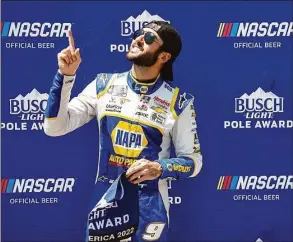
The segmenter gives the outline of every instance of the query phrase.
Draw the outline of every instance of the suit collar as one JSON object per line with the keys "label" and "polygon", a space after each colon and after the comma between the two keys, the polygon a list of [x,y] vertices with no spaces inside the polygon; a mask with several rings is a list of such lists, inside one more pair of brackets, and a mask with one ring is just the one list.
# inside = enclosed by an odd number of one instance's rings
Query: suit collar
{"label": "suit collar", "polygon": [[143,94],[148,95],[154,92],[159,89],[163,82],[162,77],[161,79],[160,74],[155,81],[150,83],[138,82],[132,75],[130,70],[127,75],[127,82],[129,86],[135,93],[139,94]]}

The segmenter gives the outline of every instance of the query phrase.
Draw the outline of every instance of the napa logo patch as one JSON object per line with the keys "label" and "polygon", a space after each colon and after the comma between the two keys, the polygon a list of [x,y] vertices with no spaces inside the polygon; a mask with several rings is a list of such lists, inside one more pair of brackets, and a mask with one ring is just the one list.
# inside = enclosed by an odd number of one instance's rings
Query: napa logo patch
{"label": "napa logo patch", "polygon": [[132,157],[138,157],[144,148],[147,146],[148,142],[146,138],[142,128],[140,125],[132,124],[128,123],[124,121],[119,121],[119,122],[112,132],[111,135],[113,146],[115,153],[123,156]]}

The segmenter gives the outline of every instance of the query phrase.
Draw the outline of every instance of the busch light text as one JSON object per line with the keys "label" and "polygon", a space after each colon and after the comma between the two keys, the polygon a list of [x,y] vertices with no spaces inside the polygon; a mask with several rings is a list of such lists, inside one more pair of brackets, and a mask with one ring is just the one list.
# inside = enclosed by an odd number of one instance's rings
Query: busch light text
{"label": "busch light text", "polygon": [[235,98],[235,112],[237,113],[250,112],[260,112],[264,111],[269,112],[283,112],[283,98],[252,98],[254,99],[246,98],[245,99],[239,98]]}
{"label": "busch light text", "polygon": [[148,22],[149,21],[130,21],[132,22],[125,21],[121,21],[121,35],[124,36],[130,36],[134,32],[139,29],[143,28]]}
{"label": "busch light text", "polygon": [[47,100],[25,100],[10,99],[10,112],[11,114],[28,113],[36,113],[40,112],[44,113],[47,105]]}

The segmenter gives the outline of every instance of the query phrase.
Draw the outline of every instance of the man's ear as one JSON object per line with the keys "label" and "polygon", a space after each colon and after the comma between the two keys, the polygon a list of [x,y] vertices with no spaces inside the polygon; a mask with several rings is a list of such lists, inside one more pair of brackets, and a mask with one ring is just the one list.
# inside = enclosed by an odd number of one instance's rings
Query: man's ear
{"label": "man's ear", "polygon": [[171,59],[171,54],[167,52],[162,52],[160,55],[160,61],[161,59],[162,63],[167,63],[165,62],[169,61],[170,57]]}

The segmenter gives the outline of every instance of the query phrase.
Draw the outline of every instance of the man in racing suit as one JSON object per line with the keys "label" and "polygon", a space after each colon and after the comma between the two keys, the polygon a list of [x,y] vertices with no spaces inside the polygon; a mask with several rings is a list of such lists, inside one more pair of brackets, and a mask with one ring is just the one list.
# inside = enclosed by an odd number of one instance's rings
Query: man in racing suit
{"label": "man in racing suit", "polygon": [[[88,122],[96,116],[99,128],[99,161],[96,182],[100,187],[100,192],[92,201],[97,202],[111,184],[123,171],[127,171],[126,175],[129,181],[140,186],[139,193],[140,216],[138,232],[130,241],[167,241],[167,234],[169,222],[169,203],[167,185],[167,179],[173,180],[194,177],[200,172],[202,165],[202,157],[196,129],[194,105],[194,97],[187,93],[183,93],[169,82],[173,80],[172,65],[181,50],[181,40],[177,31],[169,23],[158,21],[153,21],[134,33],[133,40],[126,58],[133,62],[131,70],[123,73],[100,73],[78,96],[71,99],[71,90],[74,84],[78,67],[81,62],[79,49],[75,49],[73,35],[69,30],[69,46],[58,54],[58,61],[59,69],[55,76],[50,90],[44,123],[44,132],[50,136],[61,136],[73,131]],[[176,158],[170,158],[170,151],[172,142],[175,148]]]}

